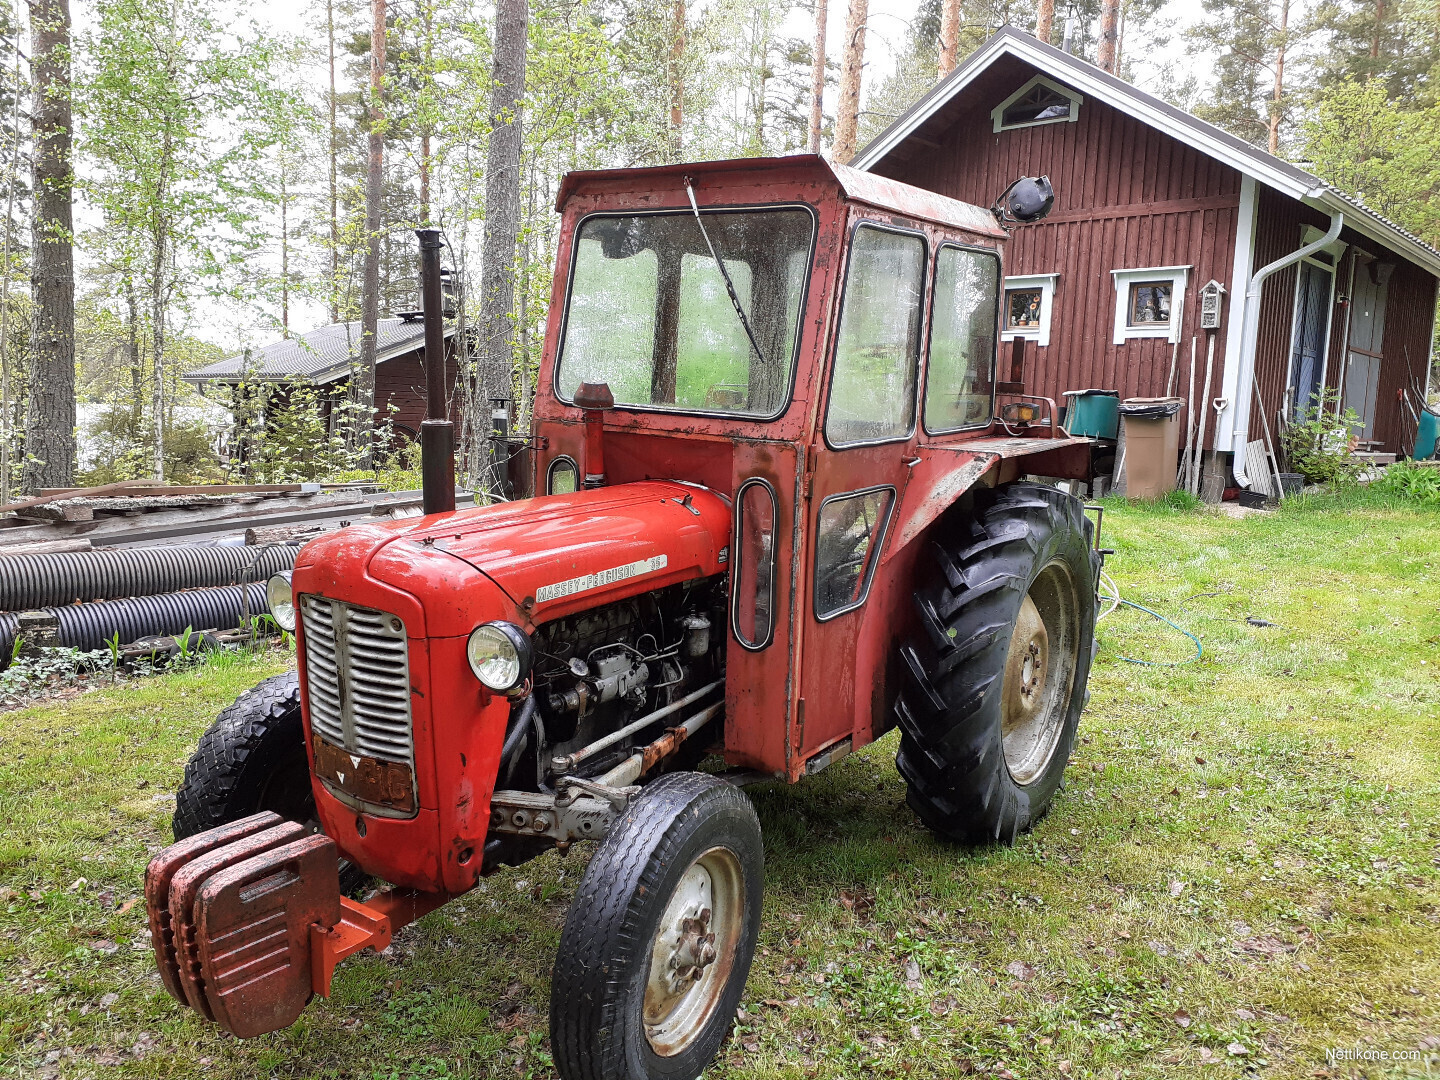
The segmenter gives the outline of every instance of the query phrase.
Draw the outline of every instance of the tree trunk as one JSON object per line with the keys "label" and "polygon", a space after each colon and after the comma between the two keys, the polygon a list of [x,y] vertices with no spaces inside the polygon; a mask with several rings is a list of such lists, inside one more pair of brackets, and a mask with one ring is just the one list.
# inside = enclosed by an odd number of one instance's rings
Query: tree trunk
{"label": "tree trunk", "polygon": [[493,82],[490,107],[491,129],[486,168],[485,216],[480,315],[482,400],[478,402],[480,415],[488,419],[491,399],[511,399],[514,352],[514,270],[520,214],[521,111],[524,92],[528,10],[526,0],[497,0],[494,41]]}
{"label": "tree trunk", "polygon": [[687,12],[685,0],[674,0],[672,18],[672,39],[667,68],[670,101],[669,120],[669,140],[671,156],[676,162],[682,158],[683,85],[682,68],[687,39]]}
{"label": "tree trunk", "polygon": [[1118,31],[1120,0],[1103,0],[1101,15],[1100,34],[1097,51],[1097,66],[1112,74],[1116,74]]}
{"label": "tree trunk", "polygon": [[[1379,60],[1381,41],[1386,10],[1385,0],[1376,0],[1375,9],[1375,21],[1371,44],[1370,54],[1371,60]],[[1373,67],[1371,72],[1367,73],[1367,78],[1374,75]]]}
{"label": "tree trunk", "polygon": [[330,281],[329,294],[331,323],[339,323],[339,241],[337,163],[337,99],[333,0],[327,0],[326,6],[329,73],[328,113],[330,266]]}
{"label": "tree trunk", "polygon": [[22,93],[20,49],[16,46],[13,50],[14,65],[10,155],[6,180],[6,208],[4,220],[3,252],[0,256],[0,505],[8,505],[11,501],[12,464],[11,457],[13,442],[12,419],[11,355],[9,349],[9,325],[12,235],[14,231],[14,213],[20,151],[20,108]]}
{"label": "tree trunk", "polygon": [[1286,57],[1290,0],[1281,0],[1281,9],[1273,90],[1269,113],[1268,152],[1272,155],[1278,155],[1284,83],[1284,66]]}
{"label": "tree trunk", "polygon": [[366,191],[366,248],[362,292],[360,365],[352,382],[353,391],[355,436],[354,445],[360,449],[363,467],[368,467],[373,450],[375,385],[380,278],[381,208],[383,192],[384,114],[383,97],[386,56],[386,0],[372,0],[372,17],[369,124]]}
{"label": "tree trunk", "polygon": [[281,163],[279,179],[281,239],[282,311],[282,337],[289,339],[289,284],[288,215],[288,194],[286,178],[286,165]]}
{"label": "tree trunk", "polygon": [[144,372],[140,341],[140,329],[138,321],[139,302],[133,279],[127,274],[124,281],[124,288],[127,311],[127,330],[131,388],[131,432],[137,439],[142,430],[143,416],[143,392]]}
{"label": "tree trunk", "polygon": [[960,0],[943,0],[938,57],[938,76],[943,79],[956,67],[959,28]]}
{"label": "tree trunk", "polygon": [[[421,135],[421,151],[419,165],[419,219],[422,225],[430,225],[430,182],[431,178],[432,134],[429,125],[431,121],[427,115],[422,122],[426,125]],[[422,2],[423,58],[421,78],[433,81],[433,4]]]}
{"label": "tree trunk", "polygon": [[1035,34],[1037,38],[1046,44],[1050,44],[1055,10],[1055,0],[1040,0],[1037,6],[1037,21]]}
{"label": "tree trunk", "polygon": [[75,446],[75,349],[71,145],[72,120],[70,74],[70,17],[68,0],[30,0],[33,165],[32,288],[32,316],[23,480],[26,491],[73,485]]}
{"label": "tree trunk", "polygon": [[841,164],[847,163],[855,155],[864,53],[864,43],[869,0],[850,0],[847,14],[845,38],[843,48],[835,140],[832,152],[834,159]]}
{"label": "tree trunk", "polygon": [[[152,421],[154,429],[152,467],[155,479],[164,482],[165,442],[165,396],[164,367],[166,299],[165,273],[168,254],[168,231],[161,207],[165,205],[167,191],[163,186],[157,193],[152,232],[151,320],[153,377],[152,392]],[[170,149],[167,145],[163,152],[168,162]]]}
{"label": "tree trunk", "polygon": [[815,35],[812,62],[811,104],[809,126],[809,149],[812,154],[819,154],[823,122],[823,97],[826,75],[826,25],[828,14],[828,0],[816,0],[815,24]]}

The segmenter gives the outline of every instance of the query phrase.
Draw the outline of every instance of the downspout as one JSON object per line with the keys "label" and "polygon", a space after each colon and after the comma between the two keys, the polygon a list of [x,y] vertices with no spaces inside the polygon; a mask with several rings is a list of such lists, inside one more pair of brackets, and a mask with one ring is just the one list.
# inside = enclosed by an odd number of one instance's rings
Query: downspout
{"label": "downspout", "polygon": [[1247,489],[1252,483],[1246,474],[1245,450],[1247,446],[1258,343],[1259,310],[1264,281],[1270,276],[1325,248],[1338,239],[1345,219],[1342,212],[1334,212],[1329,229],[1323,237],[1263,267],[1252,275],[1247,288],[1244,303],[1235,408],[1235,424],[1231,445],[1233,452],[1232,468],[1238,485]]}

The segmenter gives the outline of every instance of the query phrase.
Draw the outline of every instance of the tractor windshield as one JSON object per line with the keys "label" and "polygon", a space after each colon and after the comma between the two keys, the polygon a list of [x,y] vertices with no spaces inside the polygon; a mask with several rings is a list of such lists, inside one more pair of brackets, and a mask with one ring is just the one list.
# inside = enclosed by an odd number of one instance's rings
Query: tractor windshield
{"label": "tractor windshield", "polygon": [[[765,417],[778,415],[787,403],[815,227],[812,212],[801,207],[780,209],[703,211],[704,234],[690,211],[585,218],[578,229],[557,377],[559,397],[570,401],[582,382],[607,382],[617,404],[698,412],[716,412]],[[705,232],[723,262],[754,336],[754,346],[727,292],[726,283],[706,243]]]}

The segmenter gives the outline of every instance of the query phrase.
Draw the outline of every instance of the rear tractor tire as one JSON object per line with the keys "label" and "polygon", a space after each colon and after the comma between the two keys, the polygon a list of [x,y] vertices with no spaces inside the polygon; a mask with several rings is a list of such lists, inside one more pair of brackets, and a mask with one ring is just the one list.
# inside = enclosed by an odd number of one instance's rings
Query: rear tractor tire
{"label": "rear tractor tire", "polygon": [[552,977],[550,1017],[551,1050],[563,1080],[694,1080],[710,1063],[730,1029],[757,944],[763,884],[763,851],[758,820],[746,796],[716,777],[691,772],[668,774],[647,785],[593,855],[566,919]]}
{"label": "rear tractor tire", "polygon": [[[223,710],[202,737],[187,765],[177,795],[172,827],[176,841],[266,810],[319,832],[302,720],[298,674],[292,671],[268,678],[242,694]],[[341,891],[350,895],[363,887],[369,879],[359,868],[343,860],[340,865]]]}
{"label": "rear tractor tire", "polygon": [[1048,486],[1021,483],[977,492],[974,508],[945,519],[931,548],[934,561],[914,595],[923,635],[901,646],[902,687],[894,706],[902,734],[896,764],[908,787],[907,801],[927,826],[942,837],[966,843],[1011,842],[1045,815],[1058,789],[1073,746],[1093,657],[1099,556],[1092,543],[1093,529],[1078,499]]}

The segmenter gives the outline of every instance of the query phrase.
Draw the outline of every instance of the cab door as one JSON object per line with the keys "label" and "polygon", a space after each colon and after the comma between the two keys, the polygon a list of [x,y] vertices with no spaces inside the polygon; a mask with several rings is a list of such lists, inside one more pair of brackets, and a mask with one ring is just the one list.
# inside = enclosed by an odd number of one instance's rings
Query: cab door
{"label": "cab door", "polygon": [[797,615],[805,624],[795,739],[802,762],[851,736],[859,726],[869,730],[876,688],[883,680],[885,658],[878,649],[861,648],[870,609],[880,558],[905,486],[916,437],[919,366],[925,319],[929,241],[920,230],[862,219],[853,225],[823,413],[810,451],[814,469],[806,486],[803,608]]}

